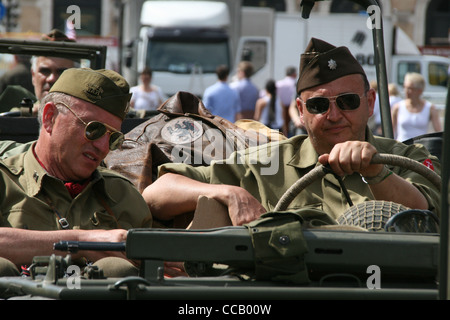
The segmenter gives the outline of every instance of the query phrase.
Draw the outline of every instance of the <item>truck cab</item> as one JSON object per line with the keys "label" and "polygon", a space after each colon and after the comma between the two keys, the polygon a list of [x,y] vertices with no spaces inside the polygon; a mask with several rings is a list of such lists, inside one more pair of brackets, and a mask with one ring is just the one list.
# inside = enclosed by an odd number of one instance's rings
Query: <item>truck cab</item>
{"label": "truck cab", "polygon": [[145,66],[152,68],[153,74],[153,82],[162,88],[165,94],[170,96],[181,90],[191,92],[201,97],[205,89],[218,80],[215,72],[217,65],[225,65],[230,66],[230,48],[228,30],[230,19],[227,5],[221,2],[185,1],[146,1],[143,5],[141,15],[141,26],[139,38],[137,57],[137,69],[139,73]]}

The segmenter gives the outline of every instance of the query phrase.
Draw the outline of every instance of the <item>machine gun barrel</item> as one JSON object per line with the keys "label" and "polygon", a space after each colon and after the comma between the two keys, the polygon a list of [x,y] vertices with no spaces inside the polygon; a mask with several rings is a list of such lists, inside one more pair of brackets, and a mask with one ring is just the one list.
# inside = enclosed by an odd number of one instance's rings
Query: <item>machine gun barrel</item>
{"label": "machine gun barrel", "polygon": [[126,242],[92,242],[70,241],[60,241],[54,244],[54,250],[63,251],[68,251],[74,253],[80,250],[103,251],[126,251]]}

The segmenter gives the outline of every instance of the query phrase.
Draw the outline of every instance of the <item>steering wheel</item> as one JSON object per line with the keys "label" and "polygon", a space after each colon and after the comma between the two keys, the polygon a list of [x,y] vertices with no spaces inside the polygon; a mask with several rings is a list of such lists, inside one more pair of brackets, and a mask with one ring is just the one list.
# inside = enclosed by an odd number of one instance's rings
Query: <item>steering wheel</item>
{"label": "steering wheel", "polygon": [[[387,201],[367,201],[352,207],[344,213],[343,218],[339,222],[342,224],[348,224],[349,221],[356,219],[355,215],[357,215],[371,207],[370,210],[376,209],[380,212],[389,212],[384,218],[385,220],[391,218],[392,214],[407,210],[411,212],[411,216],[429,221],[429,216],[432,216],[431,220],[434,223],[437,219],[434,214],[426,210],[408,210],[409,208]],[[419,162],[399,155],[383,154],[375,154],[370,162],[373,164],[384,164],[394,166],[399,166],[410,170],[420,174],[426,178],[441,191],[441,177],[432,170]],[[330,169],[324,165],[320,165],[315,168],[295,182],[283,195],[278,202],[274,211],[284,211],[299,193],[313,182],[324,177],[328,173],[333,173]],[[384,220],[382,226],[373,229],[377,231],[384,227]],[[389,230],[393,230],[392,225]],[[434,230],[437,228],[431,228]]]}

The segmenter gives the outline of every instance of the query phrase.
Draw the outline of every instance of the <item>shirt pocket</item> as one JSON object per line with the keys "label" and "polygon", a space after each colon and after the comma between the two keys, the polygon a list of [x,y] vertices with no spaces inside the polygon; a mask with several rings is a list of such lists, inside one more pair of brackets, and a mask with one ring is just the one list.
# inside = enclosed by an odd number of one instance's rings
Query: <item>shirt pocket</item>
{"label": "shirt pocket", "polygon": [[100,211],[96,211],[90,218],[88,224],[90,225],[85,229],[116,229],[120,228],[119,224],[117,220],[114,216],[112,216],[106,212]]}

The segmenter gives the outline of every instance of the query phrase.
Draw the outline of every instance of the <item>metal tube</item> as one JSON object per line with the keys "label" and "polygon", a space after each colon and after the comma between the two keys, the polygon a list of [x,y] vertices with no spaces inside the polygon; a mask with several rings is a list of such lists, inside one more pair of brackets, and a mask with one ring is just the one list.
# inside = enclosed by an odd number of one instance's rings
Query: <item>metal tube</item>
{"label": "metal tube", "polygon": [[77,252],[81,250],[102,251],[125,251],[126,247],[125,242],[90,242],[68,241],[61,241],[54,244],[54,250],[74,252]]}

